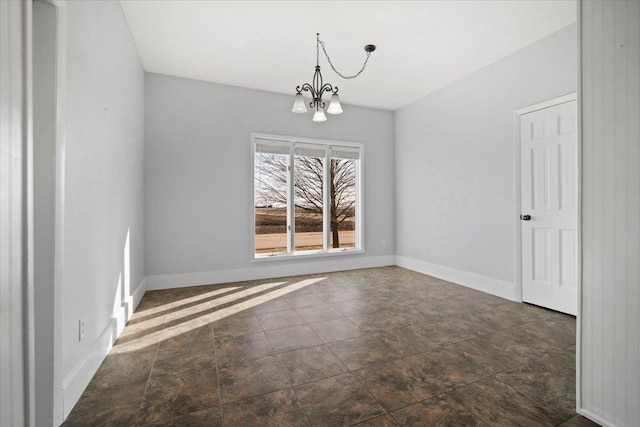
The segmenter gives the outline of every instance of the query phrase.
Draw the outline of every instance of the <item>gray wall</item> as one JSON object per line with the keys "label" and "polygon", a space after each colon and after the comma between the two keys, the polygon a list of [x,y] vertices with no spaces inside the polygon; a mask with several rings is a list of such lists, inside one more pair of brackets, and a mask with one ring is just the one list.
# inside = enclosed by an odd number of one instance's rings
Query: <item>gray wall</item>
{"label": "gray wall", "polygon": [[640,1],[582,1],[581,69],[583,169],[582,206],[582,288],[580,338],[578,350],[580,364],[578,374],[580,378],[578,406],[582,413],[604,425],[627,427],[640,426],[640,132]]}
{"label": "gray wall", "polygon": [[[281,261],[277,263],[251,263],[252,178],[250,133],[254,131],[276,134],[361,142],[365,144],[364,187],[365,191],[364,222],[366,254],[349,256],[353,259],[394,255],[393,137],[393,112],[346,106],[344,115],[330,116],[325,123],[312,123],[311,114],[297,115],[290,112],[293,97],[199,81],[147,73],[145,95],[145,239],[147,273],[151,276],[201,272],[241,270],[224,276],[224,280],[242,280],[252,268],[273,266],[282,273],[284,266],[296,261]],[[155,281],[150,278],[149,285],[153,289]],[[379,243],[383,240],[387,241],[384,249]]]}
{"label": "gray wall", "polygon": [[514,194],[514,110],[577,91],[577,32],[574,24],[396,112],[396,253],[401,257],[476,275],[462,277],[487,278],[509,284],[515,282],[514,231],[516,216]]}
{"label": "gray wall", "polygon": [[[67,1],[68,27],[66,121],[65,231],[63,309],[63,366],[65,390],[65,413],[69,411],[90,379],[122,325],[123,313],[133,309],[125,302],[144,277],[143,214],[144,94],[144,72],[119,2]],[[79,319],[86,319],[86,335],[81,342],[78,337]]]}

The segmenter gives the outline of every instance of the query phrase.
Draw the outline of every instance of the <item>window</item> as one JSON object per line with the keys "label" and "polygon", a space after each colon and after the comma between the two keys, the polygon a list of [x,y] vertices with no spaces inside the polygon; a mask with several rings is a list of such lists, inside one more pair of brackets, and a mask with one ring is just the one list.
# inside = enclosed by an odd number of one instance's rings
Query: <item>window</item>
{"label": "window", "polygon": [[254,192],[254,258],[259,259],[283,256],[318,255],[348,253],[361,250],[362,221],[361,216],[361,166],[363,149],[361,145],[341,142],[322,141],[300,138],[287,138],[258,134],[252,134],[253,150]]}

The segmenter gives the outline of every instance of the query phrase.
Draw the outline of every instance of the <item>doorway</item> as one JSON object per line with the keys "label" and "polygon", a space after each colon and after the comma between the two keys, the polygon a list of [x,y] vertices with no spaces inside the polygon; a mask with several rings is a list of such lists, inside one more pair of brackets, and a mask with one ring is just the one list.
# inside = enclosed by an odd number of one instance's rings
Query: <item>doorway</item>
{"label": "doorway", "polygon": [[522,297],[523,301],[572,315],[577,315],[580,258],[578,225],[579,205],[579,156],[577,106],[576,95],[572,94],[518,111],[519,121],[520,210],[519,215]]}

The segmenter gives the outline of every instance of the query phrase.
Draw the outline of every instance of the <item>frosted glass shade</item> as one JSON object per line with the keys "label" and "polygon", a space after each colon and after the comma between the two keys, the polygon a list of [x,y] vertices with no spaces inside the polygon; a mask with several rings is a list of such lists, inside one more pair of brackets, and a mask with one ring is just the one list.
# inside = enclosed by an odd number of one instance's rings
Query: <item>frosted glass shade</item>
{"label": "frosted glass shade", "polygon": [[294,104],[291,111],[294,113],[306,113],[307,111],[304,98],[302,94],[298,92],[295,96]]}
{"label": "frosted glass shade", "polygon": [[332,94],[330,104],[327,110],[328,115],[329,114],[339,114],[343,113],[340,102],[339,97],[337,94]]}
{"label": "frosted glass shade", "polygon": [[322,108],[317,108],[315,112],[312,120],[315,122],[322,122],[327,120],[327,119]]}

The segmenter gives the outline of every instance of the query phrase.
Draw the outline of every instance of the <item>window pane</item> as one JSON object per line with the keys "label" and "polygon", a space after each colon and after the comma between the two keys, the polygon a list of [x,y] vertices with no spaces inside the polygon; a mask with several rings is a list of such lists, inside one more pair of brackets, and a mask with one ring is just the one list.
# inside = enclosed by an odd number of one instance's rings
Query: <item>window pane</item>
{"label": "window pane", "polygon": [[255,254],[287,253],[287,168],[290,155],[256,152],[255,157],[254,179],[255,183],[254,205],[255,215]]}
{"label": "window pane", "polygon": [[330,177],[331,181],[330,190],[331,221],[330,232],[330,246],[332,249],[343,248],[355,248],[356,236],[356,197],[357,193],[356,186],[356,170],[358,160],[341,158],[331,158],[330,171]]}
{"label": "window pane", "polygon": [[324,151],[322,146],[316,156],[302,155],[295,155],[294,163],[295,205],[295,252],[323,250],[323,186],[324,164],[324,154],[317,156]]}

